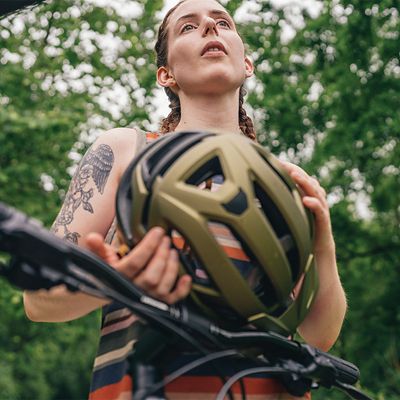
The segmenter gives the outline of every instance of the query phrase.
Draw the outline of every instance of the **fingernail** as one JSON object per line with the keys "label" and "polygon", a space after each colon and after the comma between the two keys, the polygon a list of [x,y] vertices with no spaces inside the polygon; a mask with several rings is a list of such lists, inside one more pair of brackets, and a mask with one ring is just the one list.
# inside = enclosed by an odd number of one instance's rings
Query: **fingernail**
{"label": "fingernail", "polygon": [[155,227],[153,228],[152,228],[157,238],[161,238],[165,233],[164,229],[160,227]]}

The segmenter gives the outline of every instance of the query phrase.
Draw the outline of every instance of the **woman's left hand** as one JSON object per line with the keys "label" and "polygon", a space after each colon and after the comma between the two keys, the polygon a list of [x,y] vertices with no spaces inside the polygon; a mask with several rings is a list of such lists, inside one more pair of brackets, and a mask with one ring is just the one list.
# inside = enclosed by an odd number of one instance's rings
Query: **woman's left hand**
{"label": "woman's left hand", "polygon": [[315,238],[314,249],[316,257],[323,254],[335,252],[335,245],[332,232],[329,207],[325,190],[322,188],[317,179],[308,175],[302,168],[288,162],[281,162],[283,166],[295,183],[298,185],[302,192],[303,196],[303,204],[314,213],[315,219]]}
{"label": "woman's left hand", "polygon": [[325,191],[320,185],[317,179],[310,176],[301,168],[290,163],[282,162],[284,168],[300,189],[304,206],[311,210],[315,217],[315,229],[314,252],[319,279],[319,290],[310,311],[298,329],[299,333],[308,343],[325,351],[329,350],[335,342],[341,330],[346,310],[346,298],[341,284],[336,262],[335,245],[332,231],[329,208]]}

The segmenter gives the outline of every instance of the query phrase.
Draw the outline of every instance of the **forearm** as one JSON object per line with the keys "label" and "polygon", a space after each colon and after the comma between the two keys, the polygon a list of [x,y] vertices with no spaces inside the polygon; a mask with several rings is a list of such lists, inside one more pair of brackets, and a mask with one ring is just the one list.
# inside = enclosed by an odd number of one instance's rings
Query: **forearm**
{"label": "forearm", "polygon": [[299,327],[298,332],[304,339],[308,343],[325,351],[328,351],[333,346],[339,335],[344,319],[347,307],[346,297],[341,283],[336,264],[334,252],[328,254],[322,254],[318,259],[319,287],[318,293],[308,315]]}
{"label": "forearm", "polygon": [[78,292],[74,293],[69,291],[63,286],[59,286],[47,291],[43,290],[37,291],[24,291],[24,305],[26,314],[29,319],[36,322],[64,322],[73,320],[84,316],[108,303],[108,300],[101,299]]}
{"label": "forearm", "polygon": [[315,224],[315,231],[314,252],[319,278],[319,290],[309,313],[298,329],[302,337],[310,344],[323,350],[328,350],[332,347],[340,333],[347,307],[345,294],[340,281],[336,261],[335,244],[332,232],[329,208],[326,192],[315,178],[309,176],[304,170],[290,163],[282,163],[291,177],[303,192],[303,205],[313,212]]}

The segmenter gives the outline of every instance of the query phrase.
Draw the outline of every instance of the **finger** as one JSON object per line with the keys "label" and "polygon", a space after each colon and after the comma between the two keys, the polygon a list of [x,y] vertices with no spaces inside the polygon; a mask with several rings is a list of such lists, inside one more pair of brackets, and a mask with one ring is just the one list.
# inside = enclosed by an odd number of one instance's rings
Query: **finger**
{"label": "finger", "polygon": [[329,211],[319,200],[314,197],[311,197],[307,196],[303,198],[303,204],[313,212],[316,218],[316,222],[319,223],[328,223],[330,219],[329,212]]}
{"label": "finger", "polygon": [[291,173],[291,177],[300,188],[303,191],[303,195],[316,197],[325,203],[326,198],[326,194],[320,185],[317,179],[309,176],[304,172],[296,172]]}
{"label": "finger", "polygon": [[188,296],[190,292],[192,284],[192,280],[190,276],[189,275],[185,275],[181,277],[180,277],[176,285],[176,286],[175,290],[168,295],[168,296],[163,300],[169,304],[173,304],[181,300],[182,300]]}
{"label": "finger", "polygon": [[317,179],[313,177],[310,178],[314,187],[314,189],[318,197],[322,198],[320,199],[325,199],[326,197],[326,192],[324,188],[322,187]]}
{"label": "finger", "polygon": [[279,162],[283,165],[282,166],[286,171],[289,175],[291,175],[295,173],[297,173],[301,175],[308,176],[308,174],[300,167],[292,163],[285,161],[281,161]]}
{"label": "finger", "polygon": [[104,239],[101,234],[94,232],[92,232],[83,237],[83,239],[82,243],[83,247],[93,249],[91,248],[96,249],[99,247],[99,243],[103,243],[104,241]]}
{"label": "finger", "polygon": [[313,195],[320,198],[326,198],[326,193],[324,189],[320,185],[318,180],[314,178],[309,176],[303,169],[291,163],[281,161],[282,165],[286,170],[294,181],[306,195]]}
{"label": "finger", "polygon": [[179,269],[179,263],[178,254],[175,249],[171,249],[169,255],[167,263],[163,274],[159,283],[158,292],[161,297],[165,297],[170,293],[176,282],[178,277]]}
{"label": "finger", "polygon": [[[164,231],[161,227],[156,227],[151,229],[137,245],[122,259],[123,261],[121,267],[126,268],[128,273],[131,267],[133,273],[137,274],[136,273],[140,270],[144,268],[155,254],[159,246],[164,235]],[[128,276],[132,277],[135,275],[128,274]]]}
{"label": "finger", "polygon": [[314,248],[315,254],[331,254],[335,252],[335,245],[333,237],[331,224],[330,217],[329,208],[322,206],[319,200],[315,198],[311,197],[304,197],[303,200],[304,205],[312,211],[315,217],[315,237]]}
{"label": "finger", "polygon": [[143,271],[143,272],[138,275],[137,279],[135,279],[135,283],[153,295],[159,297],[158,286],[161,280],[168,261],[169,256],[170,252],[170,246],[171,242],[169,237],[164,237],[161,242],[156,252],[151,260]]}
{"label": "finger", "polygon": [[104,242],[104,238],[98,233],[89,233],[84,239],[83,243],[85,247],[94,253],[101,258],[106,262],[110,264],[114,264],[118,261],[118,257],[116,253],[112,247]]}

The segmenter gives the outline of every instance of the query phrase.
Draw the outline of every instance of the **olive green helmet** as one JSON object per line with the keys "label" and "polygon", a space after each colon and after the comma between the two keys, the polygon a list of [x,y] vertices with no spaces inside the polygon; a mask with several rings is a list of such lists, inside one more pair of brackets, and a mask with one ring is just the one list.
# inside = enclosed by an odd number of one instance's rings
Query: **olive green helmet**
{"label": "olive green helmet", "polygon": [[[170,234],[179,253],[182,273],[189,273],[194,279],[190,297],[208,315],[222,324],[233,326],[251,324],[260,329],[269,330],[284,334],[292,334],[307,314],[316,295],[318,282],[313,253],[313,215],[303,206],[300,194],[296,186],[277,160],[265,148],[238,134],[218,134],[203,132],[181,132],[164,136],[145,148],[131,163],[123,176],[118,190],[116,206],[119,234],[130,249],[154,226],[161,226]],[[217,229],[227,232],[244,258],[242,263],[229,255],[215,233]],[[216,190],[205,190],[200,186],[211,179],[221,181]],[[294,299],[293,292],[296,287],[296,295]]]}

